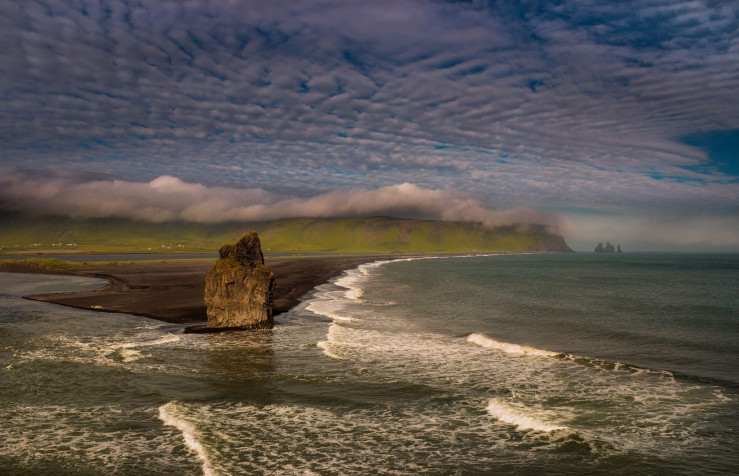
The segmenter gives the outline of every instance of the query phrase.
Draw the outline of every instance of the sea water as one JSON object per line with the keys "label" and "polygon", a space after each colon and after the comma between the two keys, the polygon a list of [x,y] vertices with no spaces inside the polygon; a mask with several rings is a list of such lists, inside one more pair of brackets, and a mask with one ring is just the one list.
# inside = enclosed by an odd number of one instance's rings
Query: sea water
{"label": "sea water", "polygon": [[99,279],[0,274],[0,473],[21,474],[731,474],[739,472],[739,325],[739,255],[561,254],[486,256],[388,261],[364,264],[316,290],[298,308],[277,317],[274,330],[214,335],[182,334],[182,327],[133,316],[85,311],[21,299],[22,294],[100,287]]}

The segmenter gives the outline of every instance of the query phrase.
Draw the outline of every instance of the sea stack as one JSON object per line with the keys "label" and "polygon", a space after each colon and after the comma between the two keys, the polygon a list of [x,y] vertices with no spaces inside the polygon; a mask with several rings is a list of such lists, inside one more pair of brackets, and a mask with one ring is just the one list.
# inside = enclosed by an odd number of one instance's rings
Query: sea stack
{"label": "sea stack", "polygon": [[[613,245],[609,242],[606,243],[605,247],[604,247],[602,242],[600,242],[596,247],[594,251],[594,252],[599,253],[611,253],[616,252],[616,250]],[[618,252],[621,252],[620,248],[620,244]]]}
{"label": "sea stack", "polygon": [[207,328],[232,328],[255,329],[273,327],[273,302],[275,283],[274,273],[270,267],[265,265],[259,238],[257,232],[249,232],[233,245],[225,245],[219,250],[220,258],[208,272],[205,283],[205,302],[207,309]]}

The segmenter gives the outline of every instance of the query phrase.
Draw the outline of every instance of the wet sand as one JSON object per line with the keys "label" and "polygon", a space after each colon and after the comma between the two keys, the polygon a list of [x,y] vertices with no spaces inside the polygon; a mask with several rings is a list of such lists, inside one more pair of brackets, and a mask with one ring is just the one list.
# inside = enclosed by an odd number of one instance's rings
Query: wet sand
{"label": "wet sand", "polygon": [[[206,321],[206,311],[204,303],[204,283],[206,274],[216,260],[198,260],[174,259],[163,261],[136,261],[98,264],[92,262],[75,269],[59,271],[35,268],[22,263],[0,262],[0,272],[14,272],[75,275],[108,279],[109,285],[93,291],[65,293],[42,294],[25,297],[30,299],[103,312],[125,313],[148,317],[171,323],[201,323]],[[265,263],[272,267],[276,276],[274,315],[285,312],[298,304],[303,296],[317,286],[360,264],[381,259],[388,259],[388,255],[360,255],[362,256],[265,257]]]}

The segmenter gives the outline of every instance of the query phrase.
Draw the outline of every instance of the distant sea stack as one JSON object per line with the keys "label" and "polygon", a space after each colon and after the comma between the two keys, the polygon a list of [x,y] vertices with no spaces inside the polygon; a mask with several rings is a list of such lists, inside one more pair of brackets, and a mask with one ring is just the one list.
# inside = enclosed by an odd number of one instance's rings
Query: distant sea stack
{"label": "distant sea stack", "polygon": [[613,252],[621,253],[622,251],[619,243],[616,248],[609,242],[606,242],[606,243],[605,247],[601,241],[596,247],[594,251],[594,252],[599,253],[615,253]]}
{"label": "distant sea stack", "polygon": [[272,328],[274,323],[273,318],[273,302],[275,283],[274,273],[270,267],[265,265],[259,238],[256,232],[246,233],[236,244],[225,245],[219,250],[220,258],[208,273],[205,282],[205,302],[207,309],[207,328]]}

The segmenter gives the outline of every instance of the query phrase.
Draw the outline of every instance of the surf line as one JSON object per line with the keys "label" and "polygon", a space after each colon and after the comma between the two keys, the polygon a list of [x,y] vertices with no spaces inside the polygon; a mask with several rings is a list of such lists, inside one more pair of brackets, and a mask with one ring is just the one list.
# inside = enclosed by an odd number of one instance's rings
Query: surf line
{"label": "surf line", "polygon": [[626,363],[576,355],[565,352],[556,352],[539,349],[534,347],[498,341],[480,333],[471,333],[466,337],[466,341],[479,347],[490,350],[494,350],[516,355],[552,358],[562,362],[570,362],[575,364],[607,370],[628,372],[633,375],[637,375],[645,373],[659,376],[659,377],[674,381],[675,377],[673,373],[667,370],[655,370]]}
{"label": "surf line", "polygon": [[369,270],[391,262],[400,261],[407,261],[425,258],[402,258],[390,260],[380,260],[362,264],[352,269],[346,271],[332,282],[333,285],[344,289],[344,291],[328,291],[318,292],[308,303],[306,309],[318,315],[322,315],[331,319],[331,324],[328,329],[326,339],[316,343],[317,347],[321,349],[325,356],[338,360],[347,360],[340,354],[341,344],[338,334],[348,332],[350,330],[338,324],[354,321],[353,317],[347,315],[343,312],[346,304],[360,301],[364,290],[358,285],[370,275]]}
{"label": "surf line", "polygon": [[159,419],[163,421],[165,425],[177,428],[182,434],[186,445],[191,451],[195,453],[202,462],[202,470],[204,476],[214,476],[215,473],[204,449],[202,445],[196,438],[196,431],[191,424],[174,416],[176,405],[173,401],[159,407]]}
{"label": "surf line", "polygon": [[375,269],[390,263],[432,259],[483,257],[500,255],[503,253],[482,253],[473,254],[446,256],[432,255],[382,260],[361,264],[354,268],[346,271],[332,282],[333,285],[344,289],[340,296],[337,291],[322,291],[315,293],[313,297],[308,300],[305,308],[315,314],[327,317],[333,322],[328,329],[326,339],[315,343],[327,357],[339,360],[346,359],[337,353],[341,344],[337,337],[337,331],[347,329],[338,323],[354,321],[355,319],[342,313],[346,304],[353,302],[360,302],[364,291],[358,284],[370,277],[370,269]]}

